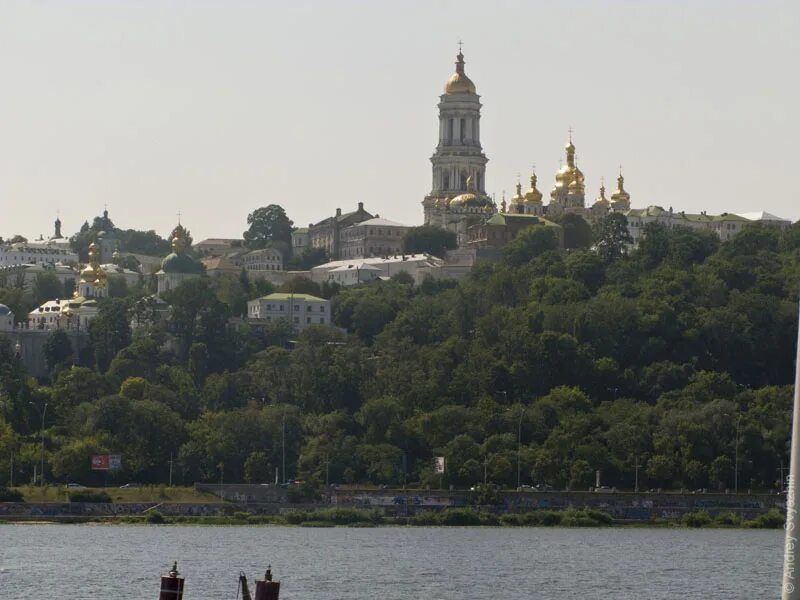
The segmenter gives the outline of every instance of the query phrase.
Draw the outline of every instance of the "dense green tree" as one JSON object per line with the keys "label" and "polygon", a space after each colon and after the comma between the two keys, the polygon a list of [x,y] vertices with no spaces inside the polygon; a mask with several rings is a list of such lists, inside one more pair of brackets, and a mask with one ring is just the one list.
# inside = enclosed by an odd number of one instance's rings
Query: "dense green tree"
{"label": "dense green tree", "polygon": [[307,271],[314,267],[328,262],[330,258],[327,252],[324,248],[316,248],[308,246],[298,255],[293,255],[287,264],[287,269],[292,270]]}
{"label": "dense green tree", "polygon": [[444,257],[447,251],[457,248],[456,234],[454,233],[433,225],[424,225],[408,229],[403,239],[403,252],[407,254],[416,254],[425,253],[440,257]]}
{"label": "dense green tree", "polygon": [[503,250],[504,259],[511,267],[519,267],[524,265],[536,257],[546,252],[558,249],[558,241],[555,234],[550,227],[536,226],[524,230],[519,233],[514,240],[507,244]]}
{"label": "dense green tree", "polygon": [[61,329],[56,329],[49,333],[43,349],[48,368],[52,373],[61,365],[63,365],[73,358],[73,348],[67,333]]}
{"label": "dense green tree", "polygon": [[57,299],[62,297],[63,288],[63,284],[53,272],[47,271],[37,274],[32,284],[32,293],[35,305],[39,305],[47,301]]}
{"label": "dense green tree", "polygon": [[131,343],[131,333],[127,303],[124,299],[110,298],[101,303],[97,316],[89,323],[89,333],[93,345],[96,364],[100,371],[106,371],[111,361],[116,354]]}
{"label": "dense green tree", "polygon": [[563,230],[563,241],[565,249],[588,249],[592,244],[593,238],[593,234],[591,226],[584,218],[575,213],[566,213],[557,221]]}
{"label": "dense green tree", "polygon": [[247,220],[249,227],[243,234],[246,245],[251,248],[263,248],[272,243],[282,243],[290,246],[293,221],[288,218],[285,211],[281,206],[273,204],[257,209],[248,215]]}
{"label": "dense green tree", "polygon": [[611,262],[627,254],[628,247],[634,242],[628,230],[628,221],[624,214],[613,212],[601,218],[597,223],[595,235],[597,254],[606,262]]}

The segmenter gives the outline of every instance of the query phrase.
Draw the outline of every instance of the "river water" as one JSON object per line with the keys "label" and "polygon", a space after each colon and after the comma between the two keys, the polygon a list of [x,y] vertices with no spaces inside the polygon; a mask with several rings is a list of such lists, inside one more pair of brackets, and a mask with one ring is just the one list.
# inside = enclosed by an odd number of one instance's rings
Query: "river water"
{"label": "river water", "polygon": [[603,599],[626,600],[697,599],[754,600],[779,597],[783,539],[783,531],[741,530],[505,528],[349,528],[154,526],[17,524],[0,526],[0,599],[9,600],[40,598],[134,600],[158,600],[159,579],[175,558],[186,579],[185,600],[235,600],[239,570],[245,571],[251,583],[270,562],[281,583],[281,600],[445,600],[468,599],[495,600]]}

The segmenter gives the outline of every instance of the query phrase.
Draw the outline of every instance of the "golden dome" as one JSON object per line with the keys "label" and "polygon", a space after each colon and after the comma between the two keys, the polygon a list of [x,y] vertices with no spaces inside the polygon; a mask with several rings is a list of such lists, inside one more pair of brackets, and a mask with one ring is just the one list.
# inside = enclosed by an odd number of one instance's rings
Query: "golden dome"
{"label": "golden dome", "polygon": [[630,200],[630,195],[624,189],[624,178],[621,171],[617,179],[618,186],[616,191],[612,194],[611,199],[615,204],[620,203],[625,204],[629,204]]}
{"label": "golden dome", "polygon": [[464,59],[463,55],[460,51],[457,56],[456,71],[447,81],[444,88],[445,94],[467,93],[472,94],[476,94],[476,88],[473,82],[466,75],[464,71]]}
{"label": "golden dome", "polygon": [[556,183],[553,189],[553,193],[557,192],[560,188],[574,191],[578,191],[584,189],[584,175],[577,166],[575,151],[575,147],[572,141],[570,130],[570,138],[565,146],[566,154],[566,163],[557,172],[555,177]]}
{"label": "golden dome", "polygon": [[526,192],[525,197],[525,201],[529,203],[541,203],[542,199],[542,194],[538,190],[536,186],[537,182],[537,177],[534,172],[530,179],[531,184],[531,188]]}
{"label": "golden dome", "polygon": [[88,253],[89,261],[85,268],[81,272],[81,282],[103,288],[106,284],[107,276],[104,270],[100,267],[99,258],[99,249],[94,242],[89,245]]}
{"label": "golden dome", "polygon": [[471,192],[467,192],[459,195],[451,199],[448,203],[448,207],[456,209],[464,207],[469,208],[482,208],[493,207],[494,203],[488,196],[480,195]]}
{"label": "golden dome", "polygon": [[525,198],[522,193],[522,187],[519,181],[516,185],[516,194],[512,198],[512,204],[522,204]]}

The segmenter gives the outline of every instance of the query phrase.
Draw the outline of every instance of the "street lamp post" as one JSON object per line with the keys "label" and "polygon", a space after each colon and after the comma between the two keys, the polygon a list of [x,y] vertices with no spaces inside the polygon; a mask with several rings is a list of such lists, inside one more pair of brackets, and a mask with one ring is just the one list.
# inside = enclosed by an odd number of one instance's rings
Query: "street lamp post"
{"label": "street lamp post", "polygon": [[46,411],[48,405],[47,401],[43,404],[43,410],[40,410],[38,406],[32,402],[28,403],[34,407],[41,418],[40,435],[40,486],[44,486],[44,446],[43,431],[45,423]]}
{"label": "street lamp post", "polygon": [[522,422],[525,412],[525,407],[521,409],[518,424],[518,440],[517,463],[517,490],[519,490],[521,486],[521,426]]}
{"label": "street lamp post", "polygon": [[737,418],[736,432],[735,447],[735,488],[735,493],[738,494],[738,483],[739,461],[739,444],[740,436],[741,414],[739,414]]}
{"label": "street lamp post", "polygon": [[286,406],[284,406],[282,418],[282,478],[284,485],[286,482],[286,468],[285,445],[285,433],[286,411]]}
{"label": "street lamp post", "polygon": [[[739,461],[739,447],[740,433],[741,419],[742,415],[738,413],[736,423],[735,446],[734,453],[735,457],[734,474],[734,492],[738,494],[738,483]],[[724,416],[732,416],[729,414],[724,412]]]}

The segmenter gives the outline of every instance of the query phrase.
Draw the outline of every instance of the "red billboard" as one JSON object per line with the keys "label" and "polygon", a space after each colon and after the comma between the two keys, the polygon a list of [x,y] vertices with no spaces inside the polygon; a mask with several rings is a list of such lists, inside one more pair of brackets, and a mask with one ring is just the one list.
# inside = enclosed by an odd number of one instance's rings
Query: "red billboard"
{"label": "red billboard", "polygon": [[91,469],[94,470],[109,471],[109,455],[91,455]]}

